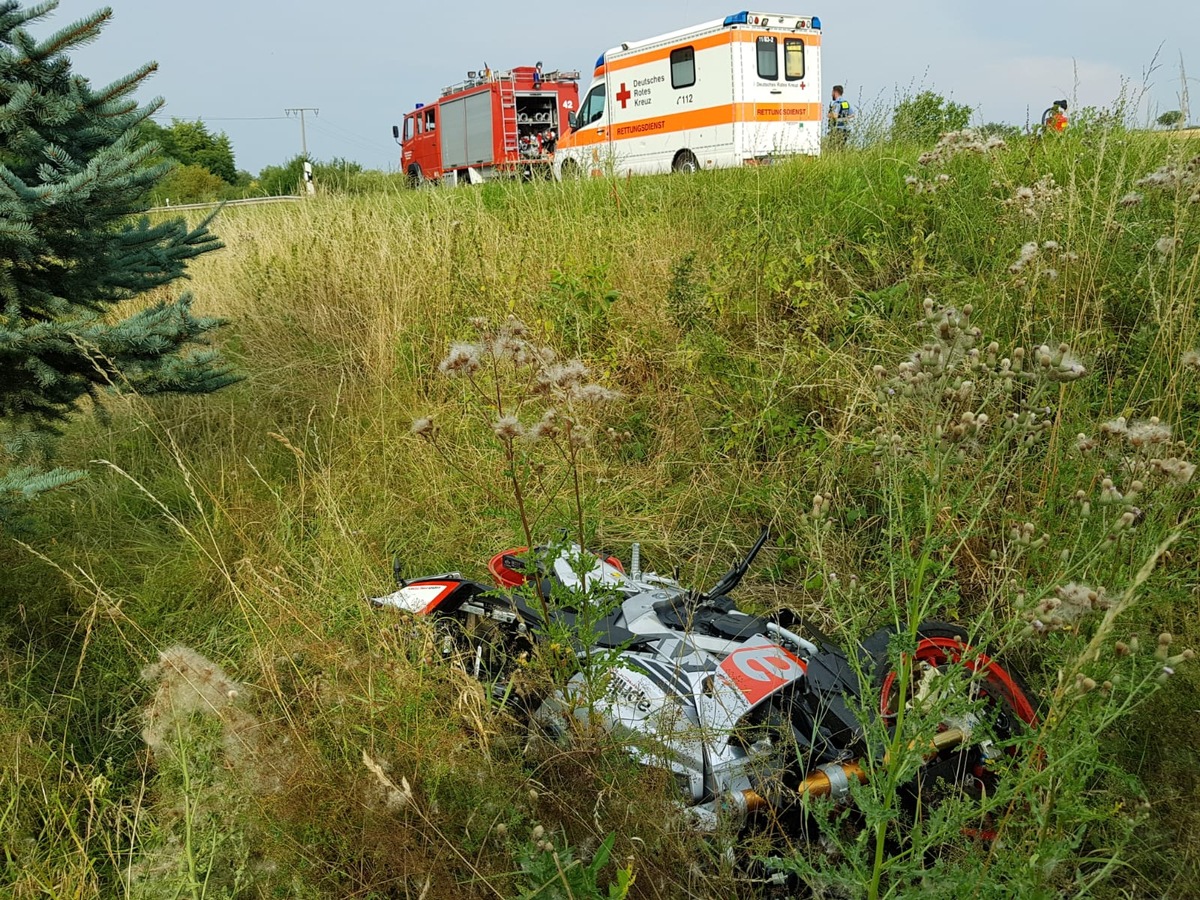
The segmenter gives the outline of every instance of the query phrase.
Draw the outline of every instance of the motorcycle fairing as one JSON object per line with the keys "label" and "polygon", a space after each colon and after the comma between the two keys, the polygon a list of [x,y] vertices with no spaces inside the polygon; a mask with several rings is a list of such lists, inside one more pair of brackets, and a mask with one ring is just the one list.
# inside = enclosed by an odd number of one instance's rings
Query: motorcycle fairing
{"label": "motorcycle fairing", "polygon": [[750,708],[755,707],[770,695],[806,674],[806,663],[776,643],[761,635],[756,635],[740,647],[732,651],[719,665],[720,676],[732,682],[743,694]]}
{"label": "motorcycle fairing", "polygon": [[378,607],[387,606],[403,610],[418,615],[429,615],[439,608],[459,589],[472,583],[459,578],[444,577],[410,582],[391,594],[373,599],[372,603]]}

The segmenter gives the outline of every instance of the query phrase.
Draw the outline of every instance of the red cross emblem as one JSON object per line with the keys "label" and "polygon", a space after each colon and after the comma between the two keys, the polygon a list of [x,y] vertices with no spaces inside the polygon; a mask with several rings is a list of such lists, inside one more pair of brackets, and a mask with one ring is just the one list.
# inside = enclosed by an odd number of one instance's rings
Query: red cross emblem
{"label": "red cross emblem", "polygon": [[632,96],[625,83],[621,83],[620,90],[616,95],[616,99],[620,102],[623,109],[627,108],[627,102]]}

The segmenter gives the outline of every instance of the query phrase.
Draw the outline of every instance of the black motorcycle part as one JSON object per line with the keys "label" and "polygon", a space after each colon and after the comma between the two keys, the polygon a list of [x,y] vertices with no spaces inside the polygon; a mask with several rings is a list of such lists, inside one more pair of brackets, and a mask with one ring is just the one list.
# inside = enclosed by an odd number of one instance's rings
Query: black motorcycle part
{"label": "black motorcycle part", "polygon": [[745,640],[757,634],[767,635],[767,619],[738,612],[732,599],[724,598],[696,603],[683,595],[656,602],[652,608],[663,623],[673,630],[689,631],[730,640]]}
{"label": "black motorcycle part", "polygon": [[811,721],[825,739],[827,745],[838,752],[858,747],[863,737],[862,725],[853,708],[858,706],[861,693],[859,679],[846,657],[839,651],[827,651],[810,657],[807,663],[806,690],[800,698]]}

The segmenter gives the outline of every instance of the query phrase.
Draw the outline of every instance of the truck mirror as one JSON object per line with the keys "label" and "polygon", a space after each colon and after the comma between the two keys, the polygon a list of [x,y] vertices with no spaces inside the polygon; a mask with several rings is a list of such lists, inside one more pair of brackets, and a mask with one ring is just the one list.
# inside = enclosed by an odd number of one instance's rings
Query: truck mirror
{"label": "truck mirror", "polygon": [[568,124],[571,130],[577,129],[578,125],[578,118],[577,113],[572,111],[568,113]]}
{"label": "truck mirror", "polygon": [[392,129],[393,137],[398,140],[400,136],[400,131],[399,126],[393,125]]}

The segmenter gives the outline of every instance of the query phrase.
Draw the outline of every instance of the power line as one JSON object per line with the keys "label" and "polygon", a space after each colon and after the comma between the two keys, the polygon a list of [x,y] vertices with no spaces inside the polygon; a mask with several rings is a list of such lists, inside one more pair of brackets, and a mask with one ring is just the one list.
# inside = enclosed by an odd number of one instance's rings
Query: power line
{"label": "power line", "polygon": [[307,159],[308,155],[307,151],[307,147],[305,123],[305,112],[312,112],[315,116],[319,116],[319,108],[289,108],[284,110],[287,117],[289,117],[293,114],[298,114],[300,122],[302,145],[302,155]]}
{"label": "power line", "polygon": [[149,118],[158,119],[178,119],[182,121],[194,121],[198,120],[211,122],[226,121],[269,121],[286,120],[289,116],[265,116],[231,117],[184,116],[171,114],[154,114]]}

